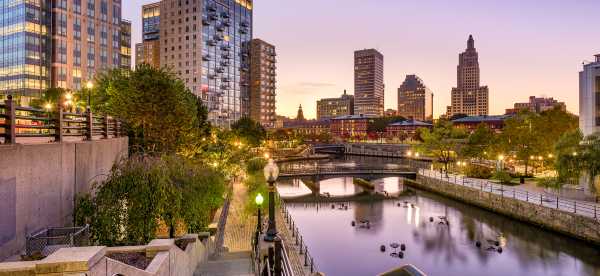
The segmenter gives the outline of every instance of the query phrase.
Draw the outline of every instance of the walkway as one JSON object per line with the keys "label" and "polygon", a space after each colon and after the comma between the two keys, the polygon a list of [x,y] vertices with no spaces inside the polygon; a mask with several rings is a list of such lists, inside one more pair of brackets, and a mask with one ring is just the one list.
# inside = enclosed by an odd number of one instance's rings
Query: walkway
{"label": "walkway", "polygon": [[448,173],[448,177],[444,174],[437,171],[426,169],[419,169],[419,174],[428,177],[438,179],[459,185],[465,186],[480,190],[531,203],[540,205],[545,207],[559,210],[583,216],[600,219],[600,205],[586,201],[575,200],[558,197],[559,196],[535,192],[530,191],[526,189],[517,188],[492,182],[488,180],[471,178],[461,175]]}

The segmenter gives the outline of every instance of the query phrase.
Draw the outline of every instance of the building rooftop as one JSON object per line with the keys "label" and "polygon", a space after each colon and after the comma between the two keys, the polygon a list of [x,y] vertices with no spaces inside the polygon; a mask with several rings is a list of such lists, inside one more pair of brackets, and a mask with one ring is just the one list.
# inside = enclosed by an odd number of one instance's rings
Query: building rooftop
{"label": "building rooftop", "polygon": [[371,119],[374,117],[362,114],[361,114],[359,115],[347,115],[341,116],[334,118],[330,119],[333,120],[356,120],[367,119]]}
{"label": "building rooftop", "polygon": [[398,122],[387,125],[390,126],[419,126],[428,127],[433,125],[429,123],[416,120],[407,120],[399,122]]}
{"label": "building rooftop", "polygon": [[455,123],[467,123],[484,122],[499,121],[503,121],[513,116],[509,114],[507,115],[491,115],[471,116],[465,117],[458,119],[453,120],[452,122]]}

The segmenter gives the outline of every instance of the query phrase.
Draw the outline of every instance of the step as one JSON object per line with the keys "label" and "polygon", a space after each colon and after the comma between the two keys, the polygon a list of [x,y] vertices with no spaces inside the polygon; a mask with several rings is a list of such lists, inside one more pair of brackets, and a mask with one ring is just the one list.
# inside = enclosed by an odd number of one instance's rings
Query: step
{"label": "step", "polygon": [[248,258],[242,259],[238,258],[236,259],[230,259],[211,261],[200,265],[200,266],[194,274],[196,276],[248,276],[253,275],[251,269],[251,260]]}

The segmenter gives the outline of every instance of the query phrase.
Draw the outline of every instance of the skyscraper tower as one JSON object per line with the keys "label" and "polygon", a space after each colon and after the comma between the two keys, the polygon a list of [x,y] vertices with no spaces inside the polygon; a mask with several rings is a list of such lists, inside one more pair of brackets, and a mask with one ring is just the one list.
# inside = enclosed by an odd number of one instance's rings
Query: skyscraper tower
{"label": "skyscraper tower", "polygon": [[275,108],[276,82],[276,55],[275,46],[260,39],[254,39],[251,41],[250,64],[250,117],[255,121],[261,123],[262,126],[270,128],[274,126],[276,118]]}
{"label": "skyscraper tower", "polygon": [[596,54],[594,62],[584,63],[583,65],[583,69],[579,74],[579,127],[584,135],[589,135],[600,132],[600,54]]}
{"label": "skyscraper tower", "polygon": [[355,93],[354,112],[355,115],[362,115],[378,117],[384,115],[384,94],[383,71],[383,55],[374,49],[367,49],[354,52],[354,89]]}
{"label": "skyscraper tower", "polygon": [[481,115],[488,115],[489,111],[489,91],[487,86],[480,86],[480,70],[478,60],[478,54],[474,45],[474,39],[470,34],[467,43],[467,49],[459,55],[459,63],[457,67],[457,87],[451,89],[451,105],[447,110],[447,115],[450,116],[457,114],[464,114],[472,116]]}
{"label": "skyscraper tower", "polygon": [[147,4],[142,6],[142,34],[143,32],[142,43],[143,47],[140,62],[136,62],[136,64],[143,62],[153,66],[156,68],[160,68],[160,49],[161,51],[160,42],[160,2]]}
{"label": "skyscraper tower", "polygon": [[430,89],[426,87],[422,79],[415,75],[407,75],[403,83],[398,89],[398,107],[397,114],[406,118],[410,118],[421,121],[429,120],[433,120],[433,94]]}

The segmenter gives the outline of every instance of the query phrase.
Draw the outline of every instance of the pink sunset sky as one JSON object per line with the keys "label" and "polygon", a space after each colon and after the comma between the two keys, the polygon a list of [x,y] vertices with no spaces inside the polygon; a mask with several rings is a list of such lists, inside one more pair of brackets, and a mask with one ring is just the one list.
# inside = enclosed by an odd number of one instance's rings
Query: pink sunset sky
{"label": "pink sunset sky", "polygon": [[[452,1],[432,0],[428,1],[418,0],[254,0],[254,36],[276,45],[277,55],[277,114],[294,117],[301,103],[306,117],[314,119],[316,112],[316,100],[325,97],[337,97],[346,89],[353,94],[353,50],[376,47],[384,56],[385,108],[396,108],[397,89],[407,74],[417,74],[434,93],[434,110],[436,117],[443,113],[450,100],[450,90],[456,83],[456,68],[459,52],[464,51],[469,33],[474,35],[481,69],[481,84],[490,87],[490,113],[501,114],[515,102],[524,102],[530,96],[547,96],[566,102],[568,110],[578,114],[578,72],[583,61],[592,61],[594,55],[600,52],[600,0],[563,1],[555,0],[535,1],[501,0],[456,0]],[[124,4],[123,18],[133,20],[133,43],[141,42],[141,5],[155,1],[127,0]]]}

